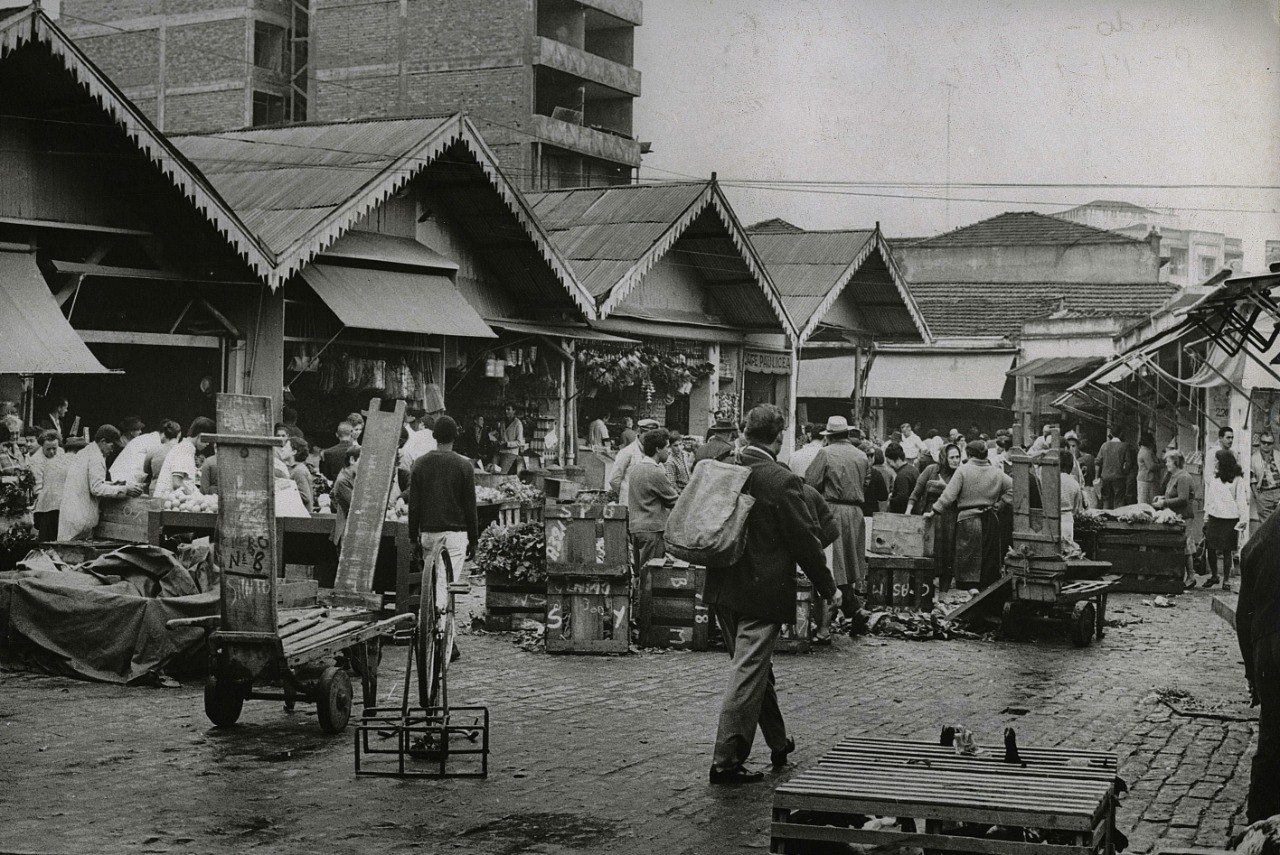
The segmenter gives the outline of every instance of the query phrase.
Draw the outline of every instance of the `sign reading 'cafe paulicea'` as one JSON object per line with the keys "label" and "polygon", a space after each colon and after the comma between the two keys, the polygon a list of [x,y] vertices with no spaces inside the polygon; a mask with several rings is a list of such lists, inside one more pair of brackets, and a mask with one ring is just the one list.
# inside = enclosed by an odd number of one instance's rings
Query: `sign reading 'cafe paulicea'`
{"label": "sign reading 'cafe paulicea'", "polygon": [[790,354],[781,353],[754,351],[746,351],[744,358],[744,371],[755,373],[790,374]]}

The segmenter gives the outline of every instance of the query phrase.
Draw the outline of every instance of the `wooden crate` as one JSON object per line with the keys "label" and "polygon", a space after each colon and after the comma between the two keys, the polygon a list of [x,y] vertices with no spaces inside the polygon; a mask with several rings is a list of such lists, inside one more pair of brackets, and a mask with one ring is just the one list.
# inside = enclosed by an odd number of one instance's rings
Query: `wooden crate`
{"label": "wooden crate", "polygon": [[703,599],[707,570],[703,567],[676,560],[669,564],[663,559],[654,559],[640,569],[640,576],[636,616],[641,647],[681,649],[704,651],[709,648],[711,614]]}
{"label": "wooden crate", "polygon": [[149,496],[131,498],[104,498],[99,502],[100,514],[99,521],[93,532],[95,538],[141,543],[148,542],[148,523],[150,510],[159,510],[163,504],[162,500]]}
{"label": "wooden crate", "polygon": [[784,624],[774,652],[787,654],[796,653],[810,653],[812,645],[812,631],[811,624],[813,616],[812,611],[814,596],[812,584],[804,574],[797,573],[796,584],[796,604],[795,619],[793,623]]}
{"label": "wooden crate", "polygon": [[934,551],[932,522],[920,515],[877,513],[871,519],[870,551],[878,554],[897,555],[913,557],[931,557]]}
{"label": "wooden crate", "polygon": [[1112,563],[1112,572],[1120,577],[1118,591],[1140,593],[1178,593],[1182,591],[1185,568],[1185,529],[1180,526],[1104,521],[1094,529],[1092,558]]}
{"label": "wooden crate", "polygon": [[924,612],[933,611],[936,581],[934,559],[869,553],[867,557],[868,569],[867,606],[871,608],[907,609]]}
{"label": "wooden crate", "polygon": [[589,507],[568,505],[545,508],[544,516],[547,570],[549,576],[575,576],[608,577],[627,576],[630,571],[630,550],[628,538],[627,509],[617,505]]}
{"label": "wooden crate", "polygon": [[588,577],[580,575],[554,575],[549,577],[547,591],[545,648],[550,653],[594,654],[623,654],[628,652],[630,631],[630,579],[626,577]]}
{"label": "wooden crate", "polygon": [[485,629],[492,631],[518,631],[542,625],[546,618],[547,606],[547,586],[546,582],[534,583],[515,580],[503,573],[485,570]]}

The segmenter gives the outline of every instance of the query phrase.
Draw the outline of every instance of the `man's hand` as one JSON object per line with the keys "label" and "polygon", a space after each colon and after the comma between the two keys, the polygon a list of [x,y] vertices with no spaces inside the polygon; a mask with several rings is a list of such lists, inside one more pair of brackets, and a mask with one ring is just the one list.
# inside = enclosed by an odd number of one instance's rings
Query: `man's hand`
{"label": "man's hand", "polygon": [[1161,509],[1164,505],[1164,497],[1160,496],[1155,496],[1152,501],[1152,506],[1157,509]]}
{"label": "man's hand", "polygon": [[142,488],[135,484],[133,484],[126,488],[125,495],[129,498],[135,498],[141,496],[143,492]]}
{"label": "man's hand", "polygon": [[927,519],[931,518],[935,515],[935,511],[931,508],[922,513],[923,518]]}
{"label": "man's hand", "polygon": [[1235,528],[1237,532],[1243,532],[1247,529],[1248,521],[1242,518],[1235,524]]}
{"label": "man's hand", "polygon": [[831,602],[834,607],[839,608],[843,602],[843,593],[838,587],[831,601]]}

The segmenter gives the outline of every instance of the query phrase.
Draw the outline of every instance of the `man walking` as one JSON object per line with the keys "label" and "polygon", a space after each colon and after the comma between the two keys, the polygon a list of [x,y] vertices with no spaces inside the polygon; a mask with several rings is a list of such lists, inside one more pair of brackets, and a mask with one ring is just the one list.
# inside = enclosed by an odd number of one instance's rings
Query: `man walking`
{"label": "man walking", "polygon": [[665,429],[653,429],[640,436],[642,455],[639,461],[630,467],[628,474],[628,496],[629,526],[633,546],[636,572],[653,558],[662,558],[665,554],[664,532],[668,516],[678,497],[678,492],[668,477],[664,464],[671,449],[669,435]]}
{"label": "man walking", "polygon": [[743,557],[734,565],[708,573],[705,600],[715,611],[731,660],[730,677],[719,718],[710,782],[714,784],[754,783],[763,780],[763,773],[745,768],[758,725],[770,750],[773,766],[784,766],[796,743],[788,737],[777,699],[771,658],[782,624],[795,619],[795,568],[798,564],[820,595],[840,604],[840,594],[827,567],[816,522],[805,501],[802,479],[777,462],[786,423],[782,411],[774,405],[760,405],[748,412],[745,431],[748,444],[741,454],[742,463],[751,469],[745,489],[756,500],[747,519]]}
{"label": "man walking", "polygon": [[831,507],[840,535],[831,547],[830,562],[836,584],[844,592],[848,610],[853,608],[852,589],[864,582],[866,573],[865,544],[865,520],[863,514],[864,489],[870,469],[869,458],[852,441],[852,430],[844,416],[834,416],[829,419],[823,432],[828,444],[818,452],[804,479],[819,492]]}
{"label": "man walking", "polygon": [[1098,479],[1095,485],[1100,487],[1100,496],[1102,507],[1109,510],[1124,505],[1127,483],[1130,474],[1130,460],[1129,450],[1120,430],[1110,432],[1110,437],[1100,448],[1097,455]]}
{"label": "man walking", "polygon": [[1251,779],[1245,822],[1252,823],[1280,814],[1280,711],[1280,514],[1272,514],[1243,548],[1241,562],[1241,580],[1236,616],[1238,639],[1253,700],[1261,705],[1255,757],[1252,762]]}
{"label": "man walking", "polygon": [[421,546],[424,572],[423,586],[434,583],[436,614],[419,616],[425,622],[442,620],[448,599],[448,583],[459,580],[467,556],[474,553],[478,537],[474,468],[470,460],[452,450],[458,434],[457,422],[449,416],[441,416],[432,428],[437,447],[416,459],[411,468],[408,499],[408,522],[410,539]]}

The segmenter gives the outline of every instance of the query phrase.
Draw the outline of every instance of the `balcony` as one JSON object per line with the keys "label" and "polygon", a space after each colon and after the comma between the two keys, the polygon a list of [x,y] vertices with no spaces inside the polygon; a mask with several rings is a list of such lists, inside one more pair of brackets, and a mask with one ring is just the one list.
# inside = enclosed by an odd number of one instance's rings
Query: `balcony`
{"label": "balcony", "polygon": [[603,58],[567,44],[544,37],[538,37],[538,55],[534,63],[635,97],[641,95],[641,76],[639,70]]}
{"label": "balcony", "polygon": [[541,140],[552,145],[595,158],[636,167],[641,163],[640,143],[634,140],[542,115],[533,115],[533,133]]}
{"label": "balcony", "polygon": [[578,0],[582,6],[602,12],[633,25],[640,26],[643,22],[643,7],[642,0]]}

